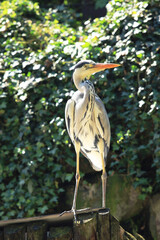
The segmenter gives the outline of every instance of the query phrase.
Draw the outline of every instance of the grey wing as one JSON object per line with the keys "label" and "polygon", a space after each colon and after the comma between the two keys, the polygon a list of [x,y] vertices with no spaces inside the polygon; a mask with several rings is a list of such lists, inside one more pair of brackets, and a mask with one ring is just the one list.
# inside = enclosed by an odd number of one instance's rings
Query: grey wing
{"label": "grey wing", "polygon": [[73,143],[74,141],[74,131],[73,126],[74,126],[75,110],[75,101],[73,99],[69,99],[66,104],[65,111],[65,120],[68,133],[72,141]]}
{"label": "grey wing", "polygon": [[95,104],[94,111],[95,121],[97,128],[99,132],[100,137],[104,140],[104,144],[105,148],[104,151],[104,155],[106,158],[110,145],[110,140],[111,134],[110,129],[110,125],[108,116],[103,103],[99,97],[97,95],[95,99]]}

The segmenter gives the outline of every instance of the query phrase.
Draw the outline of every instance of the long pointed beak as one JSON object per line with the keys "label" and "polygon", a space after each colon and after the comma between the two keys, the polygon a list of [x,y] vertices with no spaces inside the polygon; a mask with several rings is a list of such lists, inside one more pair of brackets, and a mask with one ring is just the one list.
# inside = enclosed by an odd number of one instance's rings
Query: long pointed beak
{"label": "long pointed beak", "polygon": [[109,63],[105,64],[107,63],[96,63],[96,65],[92,68],[95,70],[97,71],[95,72],[100,71],[104,71],[102,70],[113,68],[121,66],[119,65],[121,64]]}

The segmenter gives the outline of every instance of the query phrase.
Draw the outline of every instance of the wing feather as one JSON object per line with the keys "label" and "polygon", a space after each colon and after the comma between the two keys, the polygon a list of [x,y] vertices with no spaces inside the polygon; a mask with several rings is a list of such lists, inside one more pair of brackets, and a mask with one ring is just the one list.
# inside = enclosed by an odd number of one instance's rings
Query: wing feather
{"label": "wing feather", "polygon": [[67,130],[72,141],[73,143],[74,141],[74,130],[73,125],[74,127],[75,110],[75,101],[73,99],[69,99],[66,104],[65,111],[65,118]]}
{"label": "wing feather", "polygon": [[[94,112],[96,125],[98,129],[100,136],[104,141],[105,144],[109,149],[110,145],[110,135],[111,137],[110,129],[110,125],[108,116],[103,103],[98,96],[96,96],[95,101]],[[108,153],[108,150],[107,151]]]}

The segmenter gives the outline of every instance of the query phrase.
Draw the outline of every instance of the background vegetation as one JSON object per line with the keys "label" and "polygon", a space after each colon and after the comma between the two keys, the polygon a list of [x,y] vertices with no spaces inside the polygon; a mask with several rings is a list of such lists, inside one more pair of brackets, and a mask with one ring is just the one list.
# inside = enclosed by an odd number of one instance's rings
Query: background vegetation
{"label": "background vegetation", "polygon": [[82,59],[91,59],[97,62],[119,62],[122,66],[114,70],[106,71],[92,78],[98,94],[103,100],[110,118],[112,133],[111,148],[107,168],[108,174],[120,173],[132,176],[134,187],[141,186],[141,192],[140,199],[160,191],[160,146],[159,109],[160,99],[159,95],[160,65],[160,47],[159,38],[160,34],[159,5],[159,0],[134,1],[112,0],[107,4],[107,12],[106,16],[92,20],[82,21],[83,16],[67,3],[53,8],[41,8],[38,3],[27,0],[13,0],[0,2],[0,135],[0,219],[35,216],[36,214],[53,213],[59,209],[60,198],[66,183],[74,180],[75,162],[75,155],[65,127],[64,118],[64,110],[66,101],[72,94],[75,89],[71,80],[72,72],[70,68],[78,61]]}

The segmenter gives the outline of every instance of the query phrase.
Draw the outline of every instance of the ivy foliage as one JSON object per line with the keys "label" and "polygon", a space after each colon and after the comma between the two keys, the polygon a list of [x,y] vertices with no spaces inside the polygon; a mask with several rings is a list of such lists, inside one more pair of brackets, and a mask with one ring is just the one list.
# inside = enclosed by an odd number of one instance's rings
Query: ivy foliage
{"label": "ivy foliage", "polygon": [[71,80],[72,72],[70,68],[78,61],[84,59],[91,59],[97,62],[115,62],[121,64],[121,67],[95,75],[92,79],[95,84],[97,94],[102,98],[108,112],[111,124],[112,134],[111,147],[108,167],[110,175],[116,172],[132,175],[135,187],[141,186],[142,190],[141,198],[145,198],[149,194],[159,191],[160,181],[159,112],[159,86],[160,46],[159,42],[160,28],[158,1],[133,1],[111,0],[107,5],[107,15],[92,22],[88,20],[82,26],[79,16],[74,11],[62,6],[55,9],[41,10],[39,5],[28,0],[11,0],[0,3],[0,128],[0,218],[5,219],[16,217],[25,217],[52,212],[57,209],[59,202],[59,196],[64,190],[64,183],[72,180],[75,169],[75,155],[65,127],[64,114],[65,103],[72,94],[75,89]]}

